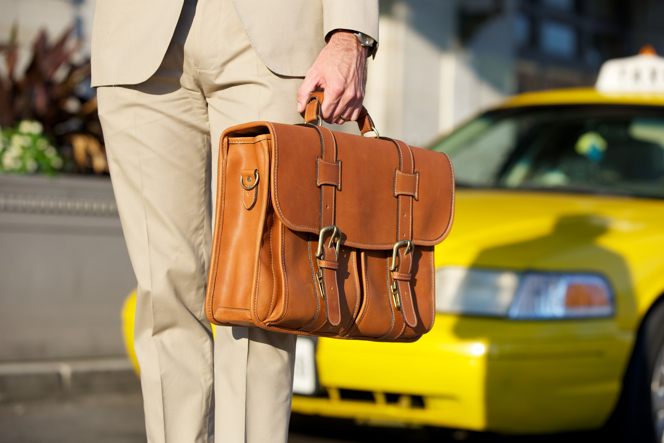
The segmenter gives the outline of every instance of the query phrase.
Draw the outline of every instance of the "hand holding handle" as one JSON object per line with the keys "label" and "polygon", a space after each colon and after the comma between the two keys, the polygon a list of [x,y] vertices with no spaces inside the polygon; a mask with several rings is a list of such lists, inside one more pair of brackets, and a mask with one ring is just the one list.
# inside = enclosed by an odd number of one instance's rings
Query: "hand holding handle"
{"label": "hand holding handle", "polygon": [[[324,91],[314,91],[310,93],[305,110],[304,115],[305,123],[310,123],[316,121],[320,124],[322,123],[321,108],[324,96]],[[377,139],[380,137],[373,121],[364,106],[362,109],[357,121],[358,127],[360,131],[363,135],[369,132],[374,132]]]}

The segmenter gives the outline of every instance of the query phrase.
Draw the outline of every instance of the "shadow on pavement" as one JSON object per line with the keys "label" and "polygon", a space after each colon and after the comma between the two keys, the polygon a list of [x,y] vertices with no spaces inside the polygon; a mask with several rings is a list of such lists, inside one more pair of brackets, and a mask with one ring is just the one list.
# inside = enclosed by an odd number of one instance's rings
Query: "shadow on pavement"
{"label": "shadow on pavement", "polygon": [[528,442],[545,443],[561,442],[570,443],[586,443],[590,441],[599,441],[610,442],[614,441],[605,431],[601,431],[555,434],[540,436],[527,435],[523,436],[507,436],[503,435],[424,427],[420,428],[403,428],[356,425],[353,420],[331,418],[293,414],[291,418],[289,443],[338,443],[342,442],[353,443],[377,442],[386,443],[456,442],[454,441],[524,443]]}

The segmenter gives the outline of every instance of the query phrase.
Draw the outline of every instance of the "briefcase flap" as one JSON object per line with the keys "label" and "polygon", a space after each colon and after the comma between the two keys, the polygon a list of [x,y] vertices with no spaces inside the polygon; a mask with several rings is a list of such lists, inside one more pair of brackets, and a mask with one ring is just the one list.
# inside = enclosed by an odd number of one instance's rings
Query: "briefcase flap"
{"label": "briefcase flap", "polygon": [[272,203],[276,214],[290,230],[318,234],[320,229],[321,186],[335,186],[335,225],[342,231],[342,243],[354,247],[368,249],[391,249],[397,239],[398,193],[413,195],[412,231],[414,244],[431,246],[441,242],[449,232],[452,224],[454,205],[454,179],[452,166],[448,156],[442,153],[412,147],[416,174],[400,174],[399,148],[390,140],[334,132],[337,152],[337,163],[322,162],[321,138],[316,128],[310,126],[267,123],[255,123],[253,128],[246,127],[236,135],[255,135],[270,132],[272,140],[270,190]]}

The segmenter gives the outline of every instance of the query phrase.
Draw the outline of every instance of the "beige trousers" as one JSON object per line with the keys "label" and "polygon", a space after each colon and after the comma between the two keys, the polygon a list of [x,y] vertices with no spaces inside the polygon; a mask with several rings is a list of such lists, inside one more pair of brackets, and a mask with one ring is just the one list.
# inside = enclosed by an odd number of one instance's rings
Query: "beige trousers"
{"label": "beige trousers", "polygon": [[148,441],[154,443],[222,442],[286,442],[290,412],[295,336],[254,329],[217,327],[214,344],[210,325],[205,316],[204,300],[212,237],[211,223],[215,192],[218,141],[223,130],[233,124],[261,120],[298,124],[296,91],[303,79],[276,76],[260,62],[245,34],[230,0],[186,0],[175,34],[159,70],[147,81],[138,85],[100,88],[98,92],[99,109],[110,165],[111,176],[127,245],[138,283],[135,335],[135,346],[140,365]]}

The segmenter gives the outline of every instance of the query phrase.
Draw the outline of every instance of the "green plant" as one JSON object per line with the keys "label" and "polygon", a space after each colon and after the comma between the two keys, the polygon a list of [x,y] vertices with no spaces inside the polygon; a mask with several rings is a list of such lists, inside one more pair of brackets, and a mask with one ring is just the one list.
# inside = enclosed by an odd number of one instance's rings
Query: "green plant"
{"label": "green plant", "polygon": [[64,160],[46,136],[42,134],[43,126],[38,121],[30,120],[23,120],[14,128],[5,128],[0,131],[0,172],[29,173],[39,173],[54,174],[64,166]]}
{"label": "green plant", "polygon": [[[37,121],[43,126],[43,135],[49,139],[64,161],[63,172],[94,173],[107,173],[108,169],[103,143],[103,138],[97,112],[96,95],[89,85],[90,75],[90,64],[87,60],[76,64],[72,58],[79,50],[81,41],[72,37],[72,29],[67,30],[52,45],[45,31],[41,31],[32,46],[32,58],[24,73],[18,73],[16,61],[18,48],[16,42],[17,26],[13,26],[7,43],[0,45],[0,54],[4,54],[5,70],[0,70],[0,127],[17,129],[24,121]],[[13,149],[10,164],[16,164],[17,147]],[[7,133],[13,130],[5,129]],[[32,161],[29,165],[34,168]]]}

